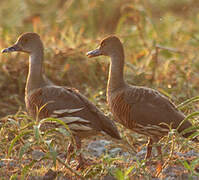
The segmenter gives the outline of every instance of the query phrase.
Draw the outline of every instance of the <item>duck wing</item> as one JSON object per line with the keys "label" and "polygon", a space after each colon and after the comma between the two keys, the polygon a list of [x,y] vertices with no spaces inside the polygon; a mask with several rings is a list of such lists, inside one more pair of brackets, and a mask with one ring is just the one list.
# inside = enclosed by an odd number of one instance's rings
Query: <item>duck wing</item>
{"label": "duck wing", "polygon": [[26,105],[29,113],[34,116],[36,114],[36,110],[42,108],[39,114],[40,119],[48,117],[55,117],[60,119],[64,121],[68,125],[70,129],[77,132],[84,131],[103,131],[109,135],[120,140],[120,136],[116,127],[112,120],[107,117],[92,103],[84,96],[77,91],[76,89],[67,87],[53,86],[47,86],[38,89],[26,97]]}

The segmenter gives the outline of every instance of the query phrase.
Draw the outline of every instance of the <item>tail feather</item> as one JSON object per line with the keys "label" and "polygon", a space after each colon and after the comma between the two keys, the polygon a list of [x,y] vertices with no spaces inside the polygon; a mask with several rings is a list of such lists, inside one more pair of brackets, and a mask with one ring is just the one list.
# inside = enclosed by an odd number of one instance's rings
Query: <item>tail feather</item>
{"label": "tail feather", "polygon": [[116,139],[119,139],[120,141],[121,137],[115,124],[115,123],[103,114],[99,113],[101,114],[99,114],[100,118],[107,119],[107,121],[101,121],[102,125],[101,127],[103,127],[103,131],[110,135],[112,137]]}
{"label": "tail feather", "polygon": [[88,99],[83,95],[79,93],[76,93],[77,96],[78,94],[78,96],[82,101],[89,110],[89,112],[93,113],[95,118],[97,117],[98,121],[98,123],[99,129],[100,129],[106,133],[107,134],[116,139],[121,139],[121,137],[115,124],[115,123],[102,113],[92,102],[88,101]]}

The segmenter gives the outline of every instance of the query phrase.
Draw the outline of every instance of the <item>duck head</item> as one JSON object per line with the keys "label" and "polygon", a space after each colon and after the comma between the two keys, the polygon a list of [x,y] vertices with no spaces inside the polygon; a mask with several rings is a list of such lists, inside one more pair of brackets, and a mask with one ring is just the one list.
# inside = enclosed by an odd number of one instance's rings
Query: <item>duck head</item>
{"label": "duck head", "polygon": [[6,48],[1,51],[3,53],[16,52],[14,51],[23,52],[30,54],[37,50],[38,49],[42,49],[43,51],[43,45],[40,39],[40,36],[36,33],[25,33],[23,34],[19,37],[14,45],[10,47]]}
{"label": "duck head", "polygon": [[117,54],[122,53],[123,53],[123,46],[121,42],[118,37],[114,36],[110,36],[102,40],[98,48],[94,50],[87,52],[86,56],[87,55],[90,58],[102,55],[106,56],[110,56],[111,57]]}

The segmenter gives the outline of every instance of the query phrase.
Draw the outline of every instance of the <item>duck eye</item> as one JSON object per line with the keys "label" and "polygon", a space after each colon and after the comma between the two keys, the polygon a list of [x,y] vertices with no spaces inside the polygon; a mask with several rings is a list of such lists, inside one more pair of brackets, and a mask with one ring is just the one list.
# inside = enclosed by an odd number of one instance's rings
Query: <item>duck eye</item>
{"label": "duck eye", "polygon": [[24,39],[23,42],[23,44],[26,44],[28,41],[28,39]]}

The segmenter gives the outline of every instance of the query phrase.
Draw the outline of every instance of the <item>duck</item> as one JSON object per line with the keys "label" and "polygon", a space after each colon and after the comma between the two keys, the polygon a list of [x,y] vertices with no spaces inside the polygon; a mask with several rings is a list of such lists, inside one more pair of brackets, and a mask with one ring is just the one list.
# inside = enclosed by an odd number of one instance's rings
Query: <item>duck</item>
{"label": "duck", "polygon": [[[162,154],[161,145],[158,145],[159,140],[165,135],[167,135],[169,131],[169,127],[176,129],[180,133],[186,129],[192,127],[192,124],[188,121],[184,121],[185,116],[182,112],[177,109],[176,105],[172,102],[165,96],[158,91],[153,89],[141,86],[137,86],[128,84],[124,79],[124,67],[125,59],[124,48],[119,38],[114,35],[110,35],[101,41],[100,45],[95,50],[89,51],[86,55],[90,58],[101,56],[106,56],[110,57],[110,62],[108,79],[107,88],[107,101],[109,108],[112,113],[115,120],[121,124],[126,128],[131,130],[139,134],[145,135],[148,139],[146,155],[145,156],[145,160],[150,159],[152,151],[153,144],[157,143],[156,147],[158,154],[162,161]],[[184,137],[188,137],[196,131],[191,131],[193,132],[182,133]],[[195,137],[194,141],[198,141]]]}
{"label": "duck", "polygon": [[[28,76],[26,81],[25,92],[25,103],[28,114],[34,119],[38,118],[40,122],[40,120],[50,117],[57,118],[67,124],[70,130],[74,137],[77,149],[77,150],[81,150],[81,140],[88,137],[94,136],[100,133],[104,133],[110,136],[115,139],[121,139],[120,135],[117,128],[115,124],[111,119],[106,116],[90,101],[76,89],[74,88],[62,86],[58,86],[54,84],[49,80],[45,76],[43,72],[44,50],[43,42],[38,34],[33,32],[27,32],[20,35],[15,44],[9,47],[2,50],[2,53],[21,52],[27,53],[29,56],[29,67]],[[78,162],[77,169],[81,168],[86,164],[86,160],[84,158],[81,153],[78,156]],[[67,156],[73,151],[74,145],[71,143],[69,143]]]}

